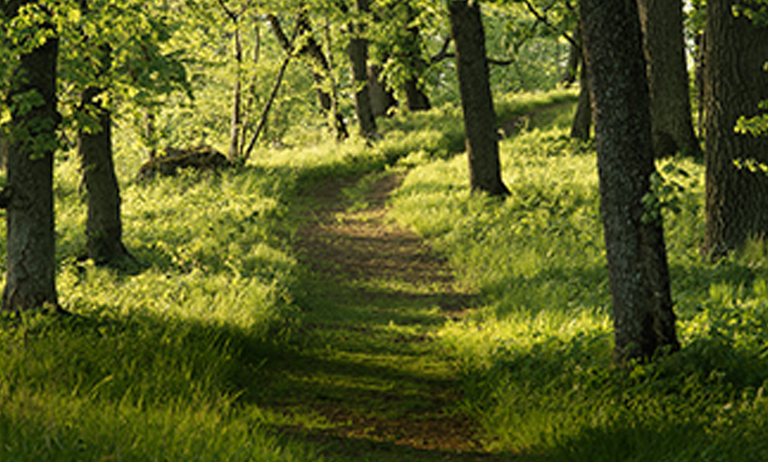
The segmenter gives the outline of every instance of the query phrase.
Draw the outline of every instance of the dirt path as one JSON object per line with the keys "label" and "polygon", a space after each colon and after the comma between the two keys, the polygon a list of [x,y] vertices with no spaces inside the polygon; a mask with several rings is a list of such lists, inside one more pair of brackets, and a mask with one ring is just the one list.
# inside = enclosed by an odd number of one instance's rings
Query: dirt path
{"label": "dirt path", "polygon": [[305,219],[298,238],[299,264],[308,271],[301,283],[305,292],[298,304],[305,310],[298,350],[275,369],[264,406],[287,420],[282,430],[318,444],[327,460],[415,461],[448,460],[496,460],[498,456],[484,453],[477,426],[461,410],[461,388],[451,356],[434,338],[446,318],[460,317],[472,304],[472,296],[456,290],[450,268],[415,233],[397,226],[387,218],[386,199],[402,178],[391,173],[374,180],[351,200],[345,198],[344,189],[354,185],[351,181],[332,181],[306,192]]}

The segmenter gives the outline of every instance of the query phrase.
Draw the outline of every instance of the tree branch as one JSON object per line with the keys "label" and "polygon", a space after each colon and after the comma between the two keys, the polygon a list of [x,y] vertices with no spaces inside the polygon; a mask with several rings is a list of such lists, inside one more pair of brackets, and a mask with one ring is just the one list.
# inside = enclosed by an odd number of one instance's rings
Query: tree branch
{"label": "tree branch", "polygon": [[537,10],[533,4],[528,0],[524,0],[524,3],[528,9],[537,19],[548,27],[558,32],[572,45],[580,50],[581,46],[566,32],[560,30],[551,23],[546,16],[546,13],[543,14]]}
{"label": "tree branch", "polygon": [[455,53],[450,53],[447,51],[452,41],[452,36],[447,36],[442,46],[440,51],[435,55],[430,58],[430,63],[435,64],[445,59],[455,57]]}

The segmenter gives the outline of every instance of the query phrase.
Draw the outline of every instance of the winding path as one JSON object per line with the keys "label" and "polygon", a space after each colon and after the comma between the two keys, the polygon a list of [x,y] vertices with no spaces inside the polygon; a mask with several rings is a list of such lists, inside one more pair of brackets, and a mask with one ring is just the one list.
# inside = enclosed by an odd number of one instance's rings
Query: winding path
{"label": "winding path", "polygon": [[391,172],[370,182],[369,187],[352,200],[345,198],[344,189],[354,185],[354,181],[329,181],[319,188],[303,191],[302,225],[297,241],[300,264],[306,271],[301,283],[304,293],[298,302],[304,311],[296,349],[279,366],[272,365],[269,389],[261,405],[285,419],[284,431],[320,445],[327,460],[469,461],[502,459],[483,450],[476,424],[461,411],[461,389],[453,357],[434,337],[447,318],[460,317],[472,303],[472,296],[456,290],[451,271],[444,260],[435,255],[417,234],[397,226],[387,216],[386,202],[390,192],[397,187],[402,177]]}

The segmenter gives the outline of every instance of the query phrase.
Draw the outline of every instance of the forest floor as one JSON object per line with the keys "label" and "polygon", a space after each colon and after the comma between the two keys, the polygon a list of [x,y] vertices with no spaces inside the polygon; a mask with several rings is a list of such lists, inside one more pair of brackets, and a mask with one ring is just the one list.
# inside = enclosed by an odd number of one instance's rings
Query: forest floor
{"label": "forest floor", "polygon": [[300,265],[304,270],[300,300],[303,321],[296,338],[296,350],[279,361],[263,366],[269,382],[258,398],[260,406],[284,422],[280,432],[316,445],[325,459],[333,461],[483,461],[510,460],[511,454],[490,454],[484,450],[479,428],[461,407],[461,387],[457,366],[451,352],[435,339],[442,324],[460,318],[472,307],[476,297],[457,288],[448,263],[433,252],[419,235],[394,223],[387,214],[387,196],[399,185],[403,174],[389,172],[358,180],[326,180],[300,192],[302,224],[297,241]]}

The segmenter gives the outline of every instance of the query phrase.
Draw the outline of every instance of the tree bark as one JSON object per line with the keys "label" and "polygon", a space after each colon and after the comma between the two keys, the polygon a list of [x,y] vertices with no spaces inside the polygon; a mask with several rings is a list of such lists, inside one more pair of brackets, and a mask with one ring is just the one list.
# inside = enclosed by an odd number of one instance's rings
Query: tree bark
{"label": "tree bark", "polygon": [[639,11],[644,38],[644,46],[650,90],[651,119],[654,153],[657,158],[672,155],[679,151],[694,156],[700,155],[700,148],[693,129],[689,89],[689,80],[685,60],[683,31],[682,0],[638,0]]}
{"label": "tree bark", "polygon": [[750,117],[767,111],[758,110],[758,102],[768,98],[768,73],[762,68],[768,59],[768,29],[757,27],[744,17],[733,17],[732,8],[741,2],[731,0],[710,0],[707,4],[705,71],[705,105],[706,227],[702,253],[706,257],[716,259],[741,246],[750,238],[764,238],[768,232],[768,176],[758,168],[738,168],[734,162],[768,164],[768,137],[755,137],[734,132],[734,125],[740,116]]}
{"label": "tree bark", "polygon": [[[377,130],[375,118],[373,113],[368,84],[367,66],[368,56],[368,40],[363,36],[364,26],[360,24],[352,24],[350,28],[353,34],[349,44],[348,51],[351,61],[353,78],[355,106],[361,135],[366,138],[371,138],[375,136]],[[358,13],[365,13],[369,11],[369,5],[368,0],[355,0],[355,6]]]}
{"label": "tree bark", "polygon": [[678,349],[668,270],[661,218],[649,219],[642,199],[651,192],[650,177],[655,171],[652,148],[649,97],[636,0],[617,0],[609,2],[598,0],[581,0],[584,40],[594,102],[602,217],[613,306],[615,337],[614,359],[620,364],[630,359],[649,360],[662,348]]}
{"label": "tree bark", "polygon": [[96,99],[104,90],[94,87],[89,87],[83,92],[81,110],[96,115],[97,131],[79,130],[79,151],[87,194],[87,210],[86,231],[88,256],[98,264],[106,264],[115,263],[126,257],[131,257],[122,241],[121,200],[118,182],[115,173],[112,151],[111,130],[111,113]]}
{"label": "tree bark", "polygon": [[[43,44],[20,57],[7,96],[7,102],[28,98],[36,93],[41,102],[26,110],[17,105],[11,105],[10,136],[8,140],[7,203],[7,272],[2,304],[3,310],[16,312],[51,306],[59,310],[55,282],[56,267],[55,256],[53,192],[53,159],[56,146],[56,130],[60,120],[56,107],[56,67],[58,52],[58,38],[48,38]],[[6,18],[14,18],[23,6],[33,3],[28,1],[13,1],[2,4]],[[46,23],[43,27],[53,29],[52,25]]]}
{"label": "tree bark", "polygon": [[486,57],[485,37],[479,3],[475,1],[469,4],[467,0],[452,0],[449,5],[451,29],[456,51],[456,63],[466,136],[466,142],[469,165],[471,187],[473,191],[483,191],[495,197],[510,194],[501,178],[496,120],[490,87],[488,65]]}

